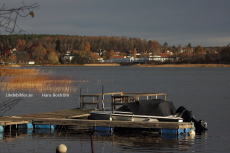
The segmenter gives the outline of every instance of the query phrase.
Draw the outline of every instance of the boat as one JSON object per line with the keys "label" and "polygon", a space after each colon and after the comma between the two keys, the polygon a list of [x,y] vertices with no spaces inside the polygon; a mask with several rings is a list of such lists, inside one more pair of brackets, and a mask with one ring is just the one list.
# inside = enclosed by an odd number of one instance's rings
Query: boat
{"label": "boat", "polygon": [[202,121],[197,121],[193,115],[192,117],[191,111],[188,111],[185,107],[181,106],[177,109],[175,107],[173,103],[174,102],[167,101],[160,99],[151,99],[149,100],[141,100],[133,102],[129,102],[124,104],[120,107],[114,111],[106,110],[102,110],[90,111],[89,113],[91,114],[89,118],[91,119],[98,120],[122,121],[138,121],[159,122],[193,122],[194,124],[194,128],[198,131],[202,131],[207,130],[207,123]]}
{"label": "boat", "polygon": [[183,122],[183,119],[180,117],[175,117],[174,115],[164,116],[157,116],[139,115],[135,115],[131,112],[127,112],[115,111],[114,112],[110,111],[90,111],[92,112],[88,112],[92,115],[93,119],[99,120],[122,121],[141,121],[158,122]]}
{"label": "boat", "polygon": [[163,99],[153,99],[149,100],[143,100],[132,102],[127,103],[123,105],[114,111],[90,111],[91,117],[93,119],[100,120],[129,121],[140,121],[161,122],[183,122],[183,118],[179,116],[175,116],[176,109],[175,108],[172,102],[161,100]]}

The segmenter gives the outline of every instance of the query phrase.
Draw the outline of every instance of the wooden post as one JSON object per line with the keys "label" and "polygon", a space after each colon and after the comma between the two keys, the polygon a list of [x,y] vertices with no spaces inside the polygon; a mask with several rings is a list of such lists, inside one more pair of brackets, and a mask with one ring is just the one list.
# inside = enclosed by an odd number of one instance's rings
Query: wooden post
{"label": "wooden post", "polygon": [[113,113],[114,111],[114,107],[113,102],[114,104],[114,99],[112,95],[111,98],[111,108]]}
{"label": "wooden post", "polygon": [[84,109],[85,107],[85,102],[84,104],[85,100],[85,96],[82,95],[81,98],[82,107],[80,108]]}
{"label": "wooden post", "polygon": [[94,153],[94,150],[93,139],[92,135],[90,135],[91,143],[91,153]]}
{"label": "wooden post", "polygon": [[82,110],[82,89],[80,87],[80,107]]}
{"label": "wooden post", "polygon": [[102,84],[102,109],[105,110],[104,103],[104,86]]}
{"label": "wooden post", "polygon": [[97,109],[99,109],[99,96],[97,96]]}

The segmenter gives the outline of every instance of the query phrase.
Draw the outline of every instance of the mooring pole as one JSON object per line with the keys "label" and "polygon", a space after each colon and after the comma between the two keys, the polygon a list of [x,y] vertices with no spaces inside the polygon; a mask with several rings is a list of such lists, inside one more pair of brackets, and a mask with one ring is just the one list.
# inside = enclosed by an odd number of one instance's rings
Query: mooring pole
{"label": "mooring pole", "polygon": [[102,109],[105,110],[104,105],[104,86],[102,84]]}
{"label": "mooring pole", "polygon": [[82,108],[82,88],[80,88],[80,108]]}
{"label": "mooring pole", "polygon": [[90,135],[91,143],[91,153],[94,153],[94,149],[93,138],[92,134]]}

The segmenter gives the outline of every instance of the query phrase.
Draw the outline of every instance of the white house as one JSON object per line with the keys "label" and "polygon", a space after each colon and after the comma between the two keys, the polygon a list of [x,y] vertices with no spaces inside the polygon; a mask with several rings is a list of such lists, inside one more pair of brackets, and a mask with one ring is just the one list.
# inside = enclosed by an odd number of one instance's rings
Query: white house
{"label": "white house", "polygon": [[28,64],[30,65],[34,65],[35,63],[35,61],[29,61]]}

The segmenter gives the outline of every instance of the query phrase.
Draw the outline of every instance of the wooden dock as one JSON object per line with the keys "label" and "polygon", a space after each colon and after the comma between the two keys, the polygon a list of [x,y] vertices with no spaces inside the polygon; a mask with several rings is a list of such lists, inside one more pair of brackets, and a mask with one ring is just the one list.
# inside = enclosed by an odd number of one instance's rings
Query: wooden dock
{"label": "wooden dock", "polygon": [[180,129],[191,128],[192,126],[192,124],[191,123],[175,122],[151,122],[145,121],[147,122],[133,121],[117,121],[99,120],[90,120],[72,119],[41,119],[35,119],[34,121],[33,119],[33,124],[38,124],[53,125],[51,124],[60,125],[73,125],[80,129],[84,128],[89,129],[86,127],[111,127],[134,128],[143,128],[151,129],[149,128],[156,129]]}
{"label": "wooden dock", "polygon": [[147,122],[125,121],[118,121],[96,120],[88,120],[87,117],[91,114],[87,113],[91,110],[83,109],[70,109],[66,110],[63,110],[50,112],[34,114],[25,115],[13,116],[0,117],[0,125],[5,126],[9,126],[22,124],[31,123],[35,125],[48,125],[69,126],[75,126],[75,129],[92,129],[92,127],[112,127],[133,128],[164,129],[183,129],[192,128],[192,123],[182,122],[151,122],[145,121]]}
{"label": "wooden dock", "polygon": [[89,112],[89,110],[83,109],[79,109],[75,108],[77,109],[71,109],[55,111],[42,113],[32,114],[25,115],[13,116],[8,116],[0,117],[0,125],[10,125],[18,123],[32,123],[33,121],[34,120],[39,119],[43,120],[48,119],[54,119],[52,120],[59,119],[65,119],[78,118],[87,117],[91,114],[87,113]]}
{"label": "wooden dock", "polygon": [[[150,129],[169,130],[173,130],[177,132],[174,133],[179,133],[178,131],[187,131],[193,128],[193,123],[189,122],[158,122],[144,121],[140,122],[134,121],[120,121],[98,120],[89,120],[88,117],[91,114],[87,113],[93,109],[85,109],[86,105],[96,106],[96,110],[97,109],[104,109],[103,106],[105,102],[110,102],[112,111],[116,109],[116,106],[120,106],[126,103],[139,100],[144,97],[146,99],[158,99],[158,97],[162,97],[162,99],[166,100],[166,94],[162,93],[128,93],[122,92],[104,93],[102,89],[102,94],[85,94],[80,93],[80,108],[71,109],[55,111],[42,113],[23,115],[15,116],[10,116],[0,117],[0,126],[5,127],[13,126],[17,128],[17,125],[23,125],[30,124],[32,128],[37,126],[44,125],[66,126],[73,127],[77,130],[80,129],[94,129],[94,127],[98,127],[117,128],[115,127],[123,128]],[[102,107],[100,108],[100,102]],[[104,98],[107,96],[108,99]]]}

